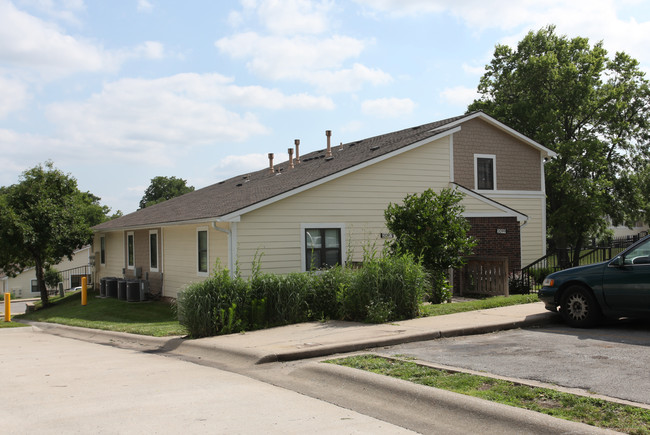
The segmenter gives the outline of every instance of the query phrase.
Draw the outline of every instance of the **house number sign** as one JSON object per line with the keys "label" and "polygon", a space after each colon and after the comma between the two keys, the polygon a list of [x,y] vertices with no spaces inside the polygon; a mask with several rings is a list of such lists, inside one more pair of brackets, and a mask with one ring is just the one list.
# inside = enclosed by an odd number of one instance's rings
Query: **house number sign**
{"label": "house number sign", "polygon": [[505,228],[497,228],[496,231],[497,234],[507,234],[507,232]]}

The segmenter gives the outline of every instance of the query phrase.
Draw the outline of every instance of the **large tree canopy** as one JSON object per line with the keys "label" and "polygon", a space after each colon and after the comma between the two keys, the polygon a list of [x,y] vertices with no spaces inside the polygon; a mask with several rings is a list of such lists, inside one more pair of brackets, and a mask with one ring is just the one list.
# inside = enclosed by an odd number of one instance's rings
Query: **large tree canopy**
{"label": "large tree canopy", "polygon": [[20,183],[0,189],[0,269],[11,275],[19,273],[28,267],[35,267],[37,283],[44,306],[48,306],[48,297],[44,279],[44,270],[47,265],[58,264],[64,256],[70,259],[74,250],[90,243],[92,235],[90,227],[107,219],[106,214],[109,210],[98,204],[99,198],[87,192],[79,192],[75,179],[54,168],[52,162],[47,162],[44,166],[40,165],[23,172]]}
{"label": "large tree canopy", "polygon": [[[588,39],[578,37],[571,39],[556,34],[553,25],[534,33],[530,32],[515,49],[499,44],[478,88],[481,97],[469,106],[468,111],[482,110],[539,143],[555,151],[559,156],[546,164],[547,219],[551,247],[563,252],[571,246],[576,254],[591,237],[602,237],[608,225],[608,216],[615,223],[629,224],[640,217],[640,212],[646,205],[648,195],[641,192],[633,176],[647,165],[650,113],[650,93],[648,83],[636,60],[621,52],[610,59],[600,43],[590,46]],[[579,255],[573,255],[575,265]]]}
{"label": "large tree canopy", "polygon": [[150,206],[187,193],[194,191],[194,186],[187,186],[186,180],[174,177],[157,176],[152,179],[141,200],[139,205],[140,209]]}

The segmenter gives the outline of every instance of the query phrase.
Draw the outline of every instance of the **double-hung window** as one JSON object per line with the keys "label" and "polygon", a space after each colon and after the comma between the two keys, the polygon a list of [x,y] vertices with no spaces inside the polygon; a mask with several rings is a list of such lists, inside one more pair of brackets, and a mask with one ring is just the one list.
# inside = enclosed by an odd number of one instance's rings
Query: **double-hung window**
{"label": "double-hung window", "polygon": [[105,236],[101,236],[100,239],[100,262],[101,266],[106,264],[106,259],[105,252],[106,254]]}
{"label": "double-hung window", "polygon": [[197,262],[198,266],[197,271],[199,275],[207,275],[208,271],[208,233],[207,228],[198,228],[197,231]]}
{"label": "double-hung window", "polygon": [[304,228],[305,270],[315,270],[329,268],[342,263],[341,236],[341,228]]}
{"label": "double-hung window", "polygon": [[135,257],[134,234],[133,232],[129,232],[128,234],[127,232],[127,267],[130,269],[134,269],[135,265]]}
{"label": "double-hung window", "polygon": [[158,267],[158,234],[157,230],[150,230],[149,235],[149,240],[150,262],[150,271],[154,272],[158,272],[159,268]]}
{"label": "double-hung window", "polygon": [[477,154],[474,156],[475,178],[475,185],[477,190],[496,190],[496,172],[495,163],[496,157],[493,155],[487,155]]}

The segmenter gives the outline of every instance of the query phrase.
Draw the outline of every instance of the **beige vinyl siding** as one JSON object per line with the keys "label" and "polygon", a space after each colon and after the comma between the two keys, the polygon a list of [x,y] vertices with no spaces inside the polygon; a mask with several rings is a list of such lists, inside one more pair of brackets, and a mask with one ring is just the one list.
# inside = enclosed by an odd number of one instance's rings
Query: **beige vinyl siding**
{"label": "beige vinyl siding", "polygon": [[[164,268],[163,283],[163,296],[175,298],[180,290],[190,283],[205,280],[206,276],[198,274],[197,229],[202,228],[208,231],[208,275],[214,273],[216,263],[218,259],[222,268],[228,268],[228,243],[227,234],[216,230],[208,223],[198,225],[167,226],[162,230]],[[228,229],[227,224],[218,224],[221,228]]]}
{"label": "beige vinyl siding", "polygon": [[465,209],[465,214],[471,215],[482,214],[486,214],[492,216],[506,216],[508,215],[503,209],[499,208],[495,205],[487,201],[479,199],[469,195],[465,195],[463,199],[462,204]]}
{"label": "beige vinyl siding", "polygon": [[545,198],[541,193],[538,197],[520,197],[514,196],[494,197],[495,200],[528,216],[528,220],[525,226],[521,230],[521,247],[522,267],[527,265],[545,255],[546,231],[543,218],[545,210]]}
{"label": "beige vinyl siding", "polygon": [[16,297],[24,297],[37,296],[39,293],[31,293],[31,280],[36,279],[35,268],[30,268],[15,277],[8,277],[7,282],[8,291]]}
{"label": "beige vinyl siding", "polygon": [[[120,277],[123,275],[122,270],[125,266],[125,255],[126,255],[124,242],[125,236],[123,231],[117,231],[119,232],[99,233],[95,234],[93,246],[95,254],[95,269],[97,273],[96,280],[106,277]],[[105,265],[100,265],[100,252],[101,246],[100,237],[105,236]]]}
{"label": "beige vinyl siding", "polygon": [[[380,233],[385,232],[384,211],[390,202],[401,203],[406,193],[419,193],[431,187],[438,191],[448,186],[449,176],[449,138],[443,138],[436,141],[359,170],[244,215],[237,225],[237,250],[239,265],[244,276],[250,275],[252,261],[256,252],[262,254],[261,268],[264,272],[287,273],[302,270],[301,224],[329,224],[344,225],[342,233],[342,260],[362,261],[364,246],[376,244],[377,250],[381,250],[384,240],[380,239]],[[292,176],[290,170],[280,176]]]}
{"label": "beige vinyl siding", "polygon": [[[14,278],[8,277],[6,281],[7,290],[17,297],[38,296],[39,292],[31,293],[31,281],[36,279],[35,268],[29,268]],[[89,259],[90,247],[85,248],[77,251],[73,254],[72,260],[70,260],[66,257],[58,264],[54,265],[54,268],[59,271],[63,271],[84,266],[89,264]],[[69,280],[63,284],[69,286]]]}

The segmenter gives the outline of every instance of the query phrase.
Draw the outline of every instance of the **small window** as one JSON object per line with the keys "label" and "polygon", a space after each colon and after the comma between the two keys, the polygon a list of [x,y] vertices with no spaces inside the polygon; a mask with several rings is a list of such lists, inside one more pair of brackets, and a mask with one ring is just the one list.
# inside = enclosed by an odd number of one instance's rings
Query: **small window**
{"label": "small window", "polygon": [[305,270],[315,270],[329,268],[341,263],[341,228],[307,228],[305,231],[305,257],[306,261]]}
{"label": "small window", "polygon": [[131,231],[131,233],[127,233],[127,265],[129,269],[133,269],[135,265],[134,252],[134,235]]}
{"label": "small window", "polygon": [[476,189],[481,190],[496,190],[495,156],[487,155],[475,155],[475,179]]}
{"label": "small window", "polygon": [[100,239],[100,263],[101,265],[105,265],[106,264],[105,253],[105,236],[101,236]]}
{"label": "small window", "polygon": [[154,272],[158,272],[158,235],[157,231],[153,230],[149,233],[150,257],[150,270]]}
{"label": "small window", "polygon": [[197,231],[198,241],[197,239],[198,255],[198,272],[201,274],[208,274],[208,234],[207,230],[201,229]]}
{"label": "small window", "polygon": [[37,281],[37,279],[32,279],[31,282],[31,293],[38,293],[39,291]]}

